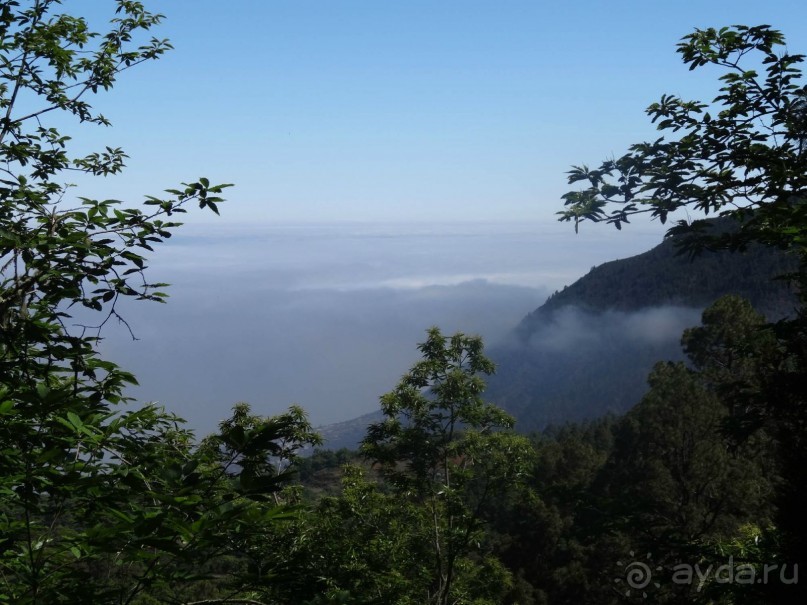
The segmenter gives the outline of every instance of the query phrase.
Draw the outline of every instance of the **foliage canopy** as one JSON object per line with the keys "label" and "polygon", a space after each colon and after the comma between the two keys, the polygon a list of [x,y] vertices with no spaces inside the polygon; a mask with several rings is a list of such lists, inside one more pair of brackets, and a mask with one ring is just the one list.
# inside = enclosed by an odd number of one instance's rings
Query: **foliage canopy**
{"label": "foliage canopy", "polygon": [[569,173],[569,183],[588,183],[586,188],[564,194],[566,209],[558,213],[562,221],[574,221],[576,230],[581,221],[608,222],[619,228],[635,215],[647,213],[663,222],[678,210],[732,217],[739,221],[740,231],[710,235],[705,222],[680,220],[670,232],[697,236],[688,239],[693,251],[705,247],[740,249],[752,241],[804,250],[807,240],[807,204],[804,197],[807,184],[807,88],[801,82],[803,55],[777,51],[786,43],[783,34],[767,26],[739,26],[698,30],[684,37],[677,50],[691,71],[709,65],[722,69],[720,93],[709,103],[685,100],[668,94],[648,107],[647,113],[665,135],[653,141],[634,144],[624,156],[604,161],[597,169],[576,165]]}
{"label": "foliage canopy", "polygon": [[262,582],[261,572],[228,562],[232,553],[248,551],[260,533],[288,513],[283,506],[264,504],[281,486],[285,476],[251,460],[292,459],[300,442],[318,442],[300,409],[276,419],[254,418],[243,405],[202,448],[181,421],[152,404],[128,412],[115,406],[126,401],[124,390],[136,378],[97,353],[102,328],[112,319],[125,320],[117,311],[123,298],[164,302],[163,284],[148,282],[146,255],[181,225],[174,219],[192,203],[217,213],[224,185],[212,185],[204,178],[167,191],[164,197],[147,196],[140,208],[115,200],[72,199],[67,181],[76,172],[103,177],[121,172],[126,154],[112,147],[86,155],[73,154],[71,139],[54,126],[72,117],[79,124],[107,126],[110,122],[89,103],[94,94],[111,89],[122,72],[161,56],[171,45],[147,34],[162,20],[137,1],[117,1],[106,32],[93,31],[85,18],[61,13],[58,0],[0,2],[0,601],[20,603],[133,603],[151,594],[167,600],[171,591],[209,576],[213,562],[229,567],[227,584],[233,595]]}

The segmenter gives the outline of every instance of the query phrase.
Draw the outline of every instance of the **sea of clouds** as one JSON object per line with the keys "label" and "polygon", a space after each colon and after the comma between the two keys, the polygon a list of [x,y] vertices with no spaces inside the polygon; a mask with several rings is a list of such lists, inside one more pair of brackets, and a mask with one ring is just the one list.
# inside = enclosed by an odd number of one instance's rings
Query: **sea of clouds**
{"label": "sea of clouds", "polygon": [[570,228],[522,224],[340,224],[314,225],[188,225],[151,256],[149,280],[170,282],[168,305],[128,302],[120,308],[138,340],[133,341],[124,326],[108,324],[103,333],[102,353],[136,374],[141,385],[129,393],[139,401],[157,401],[186,419],[201,432],[210,432],[237,401],[248,401],[257,413],[274,415],[296,402],[308,410],[315,425],[347,420],[376,409],[379,396],[392,388],[418,356],[417,343],[423,340],[426,329],[436,324],[446,333],[457,331],[482,335],[491,346],[505,340],[523,316],[542,304],[550,293],[586,273],[592,265],[642,252],[660,241],[659,231],[637,231],[626,237],[604,227],[576,237]]}

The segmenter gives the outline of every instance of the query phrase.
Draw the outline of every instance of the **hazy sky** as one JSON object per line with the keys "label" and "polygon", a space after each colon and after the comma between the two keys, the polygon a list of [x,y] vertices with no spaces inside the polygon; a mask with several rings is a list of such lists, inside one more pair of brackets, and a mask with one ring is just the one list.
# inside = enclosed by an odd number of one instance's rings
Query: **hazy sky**
{"label": "hazy sky", "polygon": [[[218,220],[209,213],[188,215],[182,234],[154,254],[152,279],[172,282],[170,305],[136,305],[124,310],[141,340],[132,344],[124,330],[108,330],[104,351],[139,376],[142,386],[134,394],[141,400],[158,400],[208,431],[237,400],[249,400],[260,414],[276,413],[295,401],[309,409],[316,423],[342,420],[372,410],[417,356],[415,347],[431,324],[500,339],[551,291],[575,280],[593,265],[646,250],[659,241],[662,229],[654,223],[619,233],[609,227],[587,228],[576,238],[570,226],[555,221],[570,164],[594,164],[656,134],[642,111],[665,92],[708,101],[716,94],[714,72],[691,74],[675,54],[676,42],[695,27],[768,23],[786,32],[792,52],[807,51],[807,2],[793,0],[549,2],[508,1],[175,0],[145,3],[167,17],[155,35],[170,38],[176,49],[160,60],[124,73],[113,90],[92,100],[114,127],[67,126],[80,150],[119,145],[131,156],[125,173],[113,178],[76,179],[75,195],[132,201],[205,175],[213,182],[234,182]],[[112,2],[65,2],[65,10],[87,10],[97,22]]]}
{"label": "hazy sky", "polygon": [[[133,343],[124,327],[110,324],[104,333],[103,353],[136,374],[142,386],[130,393],[141,401],[157,400],[188,419],[193,426],[209,432],[236,401],[248,401],[259,414],[278,414],[293,402],[304,406],[317,424],[346,420],[377,409],[379,395],[391,390],[419,355],[416,347],[429,327],[437,324],[447,335],[457,331],[482,335],[489,346],[507,337],[522,318],[544,302],[550,292],[572,282],[600,261],[605,248],[611,256],[627,256],[646,250],[658,242],[657,234],[636,231],[631,237],[613,238],[612,230],[593,230],[584,238],[546,232],[539,223],[458,224],[454,223],[344,223],[336,225],[287,225],[228,228],[222,225],[190,225],[153,255],[150,279],[172,281],[168,305],[131,302],[120,309],[140,339]],[[580,338],[578,325],[562,325],[550,340]]]}
{"label": "hazy sky", "polygon": [[[594,164],[655,133],[642,110],[665,92],[709,100],[714,94],[714,73],[690,74],[674,50],[679,39],[696,27],[768,23],[785,31],[792,52],[807,51],[807,4],[801,0],[677,0],[673,3],[636,0],[553,2],[540,1],[340,0],[176,0],[145,3],[167,16],[157,35],[171,39],[176,49],[162,59],[123,75],[113,92],[97,100],[115,128],[96,130],[93,142],[125,147],[131,157],[126,175],[82,189],[84,194],[127,199],[205,175],[215,182],[234,182],[223,221],[438,220],[551,220],[566,186],[564,173],[574,162]],[[66,8],[89,6],[99,16],[108,3],[67,3]]]}

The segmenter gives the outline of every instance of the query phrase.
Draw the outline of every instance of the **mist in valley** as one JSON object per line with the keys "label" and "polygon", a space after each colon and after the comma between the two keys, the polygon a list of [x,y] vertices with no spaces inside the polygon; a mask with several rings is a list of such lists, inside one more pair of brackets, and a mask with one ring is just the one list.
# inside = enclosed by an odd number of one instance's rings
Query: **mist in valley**
{"label": "mist in valley", "polygon": [[[316,425],[347,420],[377,409],[379,396],[390,390],[419,355],[416,347],[430,326],[437,325],[447,334],[457,331],[482,335],[490,351],[507,343],[514,328],[525,315],[542,304],[551,292],[578,278],[590,265],[640,252],[658,242],[659,235],[650,231],[622,239],[603,231],[577,239],[566,227],[553,230],[525,224],[419,224],[354,224],[254,226],[235,229],[213,225],[188,225],[159,251],[149,268],[149,280],[170,282],[168,305],[132,303],[120,308],[138,340],[133,341],[124,325],[107,325],[102,348],[109,357],[134,372],[141,384],[129,392],[138,401],[157,401],[184,418],[201,433],[212,431],[236,401],[248,401],[257,413],[275,415],[294,403],[304,406]],[[571,323],[566,330],[571,338],[586,327]],[[547,336],[547,343],[563,338],[559,333]]]}

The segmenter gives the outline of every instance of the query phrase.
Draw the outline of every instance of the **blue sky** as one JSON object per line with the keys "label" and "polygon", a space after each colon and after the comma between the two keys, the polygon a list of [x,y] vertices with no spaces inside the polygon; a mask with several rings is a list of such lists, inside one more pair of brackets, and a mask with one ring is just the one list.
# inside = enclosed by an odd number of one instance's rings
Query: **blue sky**
{"label": "blue sky", "polygon": [[696,27],[768,23],[785,31],[791,52],[807,51],[807,4],[795,1],[692,1],[658,2],[617,0],[612,2],[438,1],[177,0],[145,4],[167,16],[157,35],[170,38],[177,49],[162,59],[123,75],[114,91],[95,100],[115,127],[92,133],[89,143],[121,146],[131,155],[128,171],[118,178],[85,184],[80,194],[131,199],[204,175],[214,181],[236,183],[223,210],[225,222],[429,220],[519,220],[551,223],[566,187],[564,173],[572,163],[595,163],[655,134],[642,110],[665,92],[706,100],[714,94],[714,73],[690,73],[673,50],[679,38]]}
{"label": "blue sky", "polygon": [[[162,59],[123,74],[114,90],[95,99],[95,105],[115,124],[111,129],[76,127],[77,143],[89,152],[103,145],[122,146],[131,156],[125,173],[112,179],[79,179],[76,195],[132,201],[199,177],[235,184],[219,219],[206,212],[187,215],[185,228],[152,258],[150,279],[172,282],[170,305],[134,305],[124,313],[141,339],[133,344],[126,329],[110,327],[102,347],[141,379],[137,399],[161,401],[206,431],[238,400],[251,401],[259,414],[277,413],[293,402],[301,403],[318,423],[342,420],[376,409],[377,399],[417,357],[416,344],[430,325],[484,335],[489,344],[503,338],[551,292],[605,261],[646,251],[660,240],[663,227],[653,224],[622,231],[591,225],[575,237],[571,226],[555,222],[570,164],[598,162],[656,134],[643,110],[665,92],[708,101],[716,94],[715,73],[689,72],[675,53],[676,42],[695,27],[769,23],[788,34],[791,52],[807,51],[807,9],[802,2],[688,1],[665,2],[371,1],[177,0],[147,3],[167,16],[157,35],[171,39],[176,48]],[[108,2],[65,2],[67,10],[85,7],[96,20]]]}

